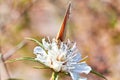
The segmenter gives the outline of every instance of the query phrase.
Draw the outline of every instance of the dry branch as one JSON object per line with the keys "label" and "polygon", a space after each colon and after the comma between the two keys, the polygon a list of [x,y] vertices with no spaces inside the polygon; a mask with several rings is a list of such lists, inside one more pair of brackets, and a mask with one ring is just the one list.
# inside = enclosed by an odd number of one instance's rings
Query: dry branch
{"label": "dry branch", "polygon": [[23,47],[26,43],[25,39],[24,41],[23,41],[20,43],[14,48],[9,51],[3,55],[3,59],[6,60],[10,57],[18,50]]}

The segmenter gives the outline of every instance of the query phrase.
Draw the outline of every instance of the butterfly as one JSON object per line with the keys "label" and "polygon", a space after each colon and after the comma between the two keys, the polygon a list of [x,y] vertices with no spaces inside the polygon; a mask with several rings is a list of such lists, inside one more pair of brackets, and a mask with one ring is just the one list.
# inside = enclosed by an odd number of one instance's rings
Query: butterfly
{"label": "butterfly", "polygon": [[68,8],[66,11],[62,24],[56,37],[57,42],[58,40],[63,41],[65,37],[66,33],[66,25],[67,21],[69,18],[71,6],[71,3],[69,3]]}

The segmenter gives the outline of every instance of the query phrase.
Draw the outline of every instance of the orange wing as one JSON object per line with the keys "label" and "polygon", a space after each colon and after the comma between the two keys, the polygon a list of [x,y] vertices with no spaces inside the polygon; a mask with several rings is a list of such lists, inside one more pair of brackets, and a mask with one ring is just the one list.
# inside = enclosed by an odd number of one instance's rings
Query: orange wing
{"label": "orange wing", "polygon": [[60,40],[63,41],[65,37],[66,33],[66,25],[67,21],[69,18],[70,11],[71,5],[71,4],[70,2],[67,10],[62,24],[56,37],[56,40]]}

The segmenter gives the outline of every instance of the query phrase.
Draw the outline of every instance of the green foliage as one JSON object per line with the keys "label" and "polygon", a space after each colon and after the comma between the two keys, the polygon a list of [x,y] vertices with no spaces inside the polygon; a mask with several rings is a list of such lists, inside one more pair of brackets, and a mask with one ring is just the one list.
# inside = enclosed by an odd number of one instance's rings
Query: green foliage
{"label": "green foliage", "polygon": [[94,70],[91,70],[91,74],[92,73],[100,77],[105,79],[106,80],[108,79],[100,73]]}
{"label": "green foliage", "polygon": [[52,76],[50,80],[58,80],[59,74],[58,76],[58,72],[54,72],[53,71]]}
{"label": "green foliage", "polygon": [[31,0],[13,0],[13,4],[15,8],[20,8],[21,9],[25,8],[25,6],[29,4],[30,2],[31,4]]}
{"label": "green foliage", "polygon": [[10,78],[8,79],[6,80],[22,80],[24,79],[12,78]]}
{"label": "green foliage", "polygon": [[117,14],[114,12],[112,11],[108,13],[108,15],[110,27],[114,28],[117,22]]}
{"label": "green foliage", "polygon": [[43,67],[37,66],[33,66],[33,68],[38,69],[51,69],[48,67]]}
{"label": "green foliage", "polygon": [[42,44],[42,43],[37,40],[33,38],[25,38],[27,39],[35,42],[44,49],[43,45]]}
{"label": "green foliage", "polygon": [[38,62],[38,61],[33,58],[29,57],[21,57],[23,58],[19,58],[11,60],[7,60],[6,63],[11,62],[13,62],[25,60],[29,61]]}
{"label": "green foliage", "polygon": [[6,80],[21,80],[23,79],[11,78],[9,79]]}

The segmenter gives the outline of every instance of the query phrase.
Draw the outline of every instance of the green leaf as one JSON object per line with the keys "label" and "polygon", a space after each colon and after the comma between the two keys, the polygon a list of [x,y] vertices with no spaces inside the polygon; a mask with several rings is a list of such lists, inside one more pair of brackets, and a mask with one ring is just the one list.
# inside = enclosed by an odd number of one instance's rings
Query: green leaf
{"label": "green leaf", "polygon": [[80,59],[80,62],[83,62],[87,60],[88,56],[84,57],[81,61]]}
{"label": "green leaf", "polygon": [[59,74],[58,76],[58,72],[54,72],[53,71],[52,76],[50,80],[58,80]]}
{"label": "green leaf", "polygon": [[6,63],[9,62],[14,62],[24,60],[36,62],[38,62],[38,61],[31,57],[21,57],[23,58],[19,58],[11,60],[7,60]]}
{"label": "green leaf", "polygon": [[2,54],[0,52],[0,60],[2,58]]}
{"label": "green leaf", "polygon": [[11,78],[9,79],[6,80],[21,80],[23,79]]}
{"label": "green leaf", "polygon": [[100,77],[105,79],[106,80],[108,79],[100,73],[94,70],[91,70],[91,74],[92,73]]}
{"label": "green leaf", "polygon": [[37,66],[33,66],[33,68],[38,69],[51,69],[48,67],[43,67]]}
{"label": "green leaf", "polygon": [[35,42],[44,49],[44,45],[43,47],[42,43],[37,40],[33,38],[27,38],[25,39],[31,40]]}

